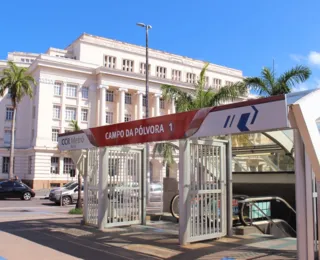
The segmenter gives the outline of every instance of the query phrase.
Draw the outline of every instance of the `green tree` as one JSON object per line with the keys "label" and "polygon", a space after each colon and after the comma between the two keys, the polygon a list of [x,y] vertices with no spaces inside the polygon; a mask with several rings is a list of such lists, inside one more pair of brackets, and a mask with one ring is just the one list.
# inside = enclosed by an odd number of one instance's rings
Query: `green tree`
{"label": "green tree", "polygon": [[16,112],[19,104],[25,95],[32,99],[32,95],[33,97],[32,84],[36,86],[36,81],[32,76],[27,73],[27,68],[18,67],[14,62],[10,61],[8,63],[8,67],[3,70],[0,77],[0,96],[4,96],[7,89],[10,94],[13,110],[13,114],[11,130],[11,135],[10,158],[10,163],[9,178],[12,179],[14,174],[13,172],[14,162],[14,149],[15,143],[14,145],[15,135],[15,128]]}
{"label": "green tree", "polygon": [[[207,62],[201,71],[196,84],[194,85],[194,89],[187,91],[182,90],[174,85],[163,85],[161,86],[163,98],[167,100],[173,99],[175,102],[177,112],[183,112],[207,107],[216,106],[221,104],[227,102],[233,101],[240,96],[247,94],[247,87],[241,82],[237,82],[231,85],[225,86],[217,90],[215,90],[210,87],[206,89],[206,78],[205,74],[209,65]],[[164,164],[170,165],[173,161],[173,156],[174,150],[177,150],[178,148],[175,144],[168,142],[164,143],[159,143],[154,146],[153,151],[154,157],[157,153],[164,158]]]}
{"label": "green tree", "polygon": [[303,83],[309,78],[311,74],[311,70],[307,67],[299,65],[285,72],[277,78],[274,71],[267,68],[263,68],[261,72],[261,77],[248,77],[243,80],[242,84],[248,88],[252,89],[254,91],[259,95],[264,97],[290,93],[293,87],[297,84]]}
{"label": "green tree", "polygon": [[[80,172],[78,174],[78,196],[76,206],[76,208],[82,209],[82,203],[81,196],[82,184]],[[74,120],[72,120],[69,125],[69,126],[73,128],[72,129],[73,131],[77,131],[81,130],[78,124],[78,121]]]}
{"label": "green tree", "polygon": [[72,120],[69,125],[72,129],[73,131],[77,131],[81,130],[78,124],[78,121],[74,120]]}

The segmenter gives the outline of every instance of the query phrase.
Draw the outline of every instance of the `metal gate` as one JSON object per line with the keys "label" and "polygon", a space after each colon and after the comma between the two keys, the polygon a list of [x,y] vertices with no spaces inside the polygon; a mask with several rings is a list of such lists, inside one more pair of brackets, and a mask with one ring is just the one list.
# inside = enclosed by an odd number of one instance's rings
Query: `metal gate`
{"label": "metal gate", "polygon": [[[183,207],[187,210],[183,213],[187,215],[183,222],[186,226],[185,230],[186,234],[184,234],[185,242],[192,242],[221,237],[225,236],[227,230],[226,190],[226,143],[223,141],[205,141],[200,140],[196,141],[188,141],[185,159],[189,157],[189,161],[183,163],[186,165],[187,163],[190,174],[186,179],[184,176],[184,186],[188,188],[184,190],[184,196],[186,203]],[[189,174],[185,170],[183,174]]]}
{"label": "metal gate", "polygon": [[85,216],[85,220],[86,224],[97,226],[98,224],[98,194],[99,186],[98,188],[99,178],[99,148],[94,148],[87,151],[87,174],[85,175],[84,182],[85,189],[84,190],[84,202]]}
{"label": "metal gate", "polygon": [[134,149],[126,147],[120,148],[115,147],[111,148],[108,148],[107,157],[108,164],[107,188],[108,186],[106,217],[107,215],[105,227],[110,227],[135,224],[141,224],[142,205],[141,203],[142,195],[141,197],[142,184],[141,180],[143,168],[142,165],[142,149]]}

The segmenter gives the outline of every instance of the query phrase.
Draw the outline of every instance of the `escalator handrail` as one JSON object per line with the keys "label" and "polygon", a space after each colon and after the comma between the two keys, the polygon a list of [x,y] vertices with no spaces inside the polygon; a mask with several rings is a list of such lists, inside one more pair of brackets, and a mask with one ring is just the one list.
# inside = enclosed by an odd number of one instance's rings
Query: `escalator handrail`
{"label": "escalator handrail", "polygon": [[267,196],[265,197],[250,197],[243,200],[240,200],[237,202],[242,203],[254,202],[261,201],[269,201],[274,200],[283,202],[290,210],[296,214],[296,212],[287,201],[280,197],[274,196]]}

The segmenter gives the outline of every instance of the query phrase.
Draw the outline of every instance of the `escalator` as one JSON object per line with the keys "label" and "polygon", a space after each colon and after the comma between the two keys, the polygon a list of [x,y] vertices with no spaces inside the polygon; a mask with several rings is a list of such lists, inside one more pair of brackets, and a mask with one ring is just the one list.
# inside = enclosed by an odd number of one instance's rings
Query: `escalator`
{"label": "escalator", "polygon": [[234,196],[238,201],[238,219],[234,219],[234,227],[236,231],[245,230],[250,233],[260,233],[273,235],[275,237],[296,237],[296,226],[295,228],[296,213],[289,203],[280,197],[268,196],[270,197],[251,197],[242,195]]}

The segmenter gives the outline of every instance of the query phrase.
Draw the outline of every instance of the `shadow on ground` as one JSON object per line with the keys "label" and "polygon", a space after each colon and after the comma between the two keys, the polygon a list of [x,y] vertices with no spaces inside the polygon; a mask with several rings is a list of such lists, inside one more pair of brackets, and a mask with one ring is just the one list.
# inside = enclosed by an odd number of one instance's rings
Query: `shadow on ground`
{"label": "shadow on ground", "polygon": [[0,229],[5,232],[24,238],[31,241],[81,259],[140,259],[179,259],[183,260],[192,259],[221,259],[228,256],[237,259],[296,259],[296,254],[295,250],[281,250],[273,245],[274,249],[266,248],[259,248],[255,246],[262,242],[269,241],[272,245],[275,240],[270,237],[252,236],[225,238],[218,240],[214,240],[193,244],[183,247],[178,244],[177,224],[154,223],[149,226],[137,226],[118,228],[111,228],[104,232],[102,232],[93,227],[85,226],[80,225],[80,218],[54,219],[37,219],[21,221],[4,222],[0,223]]}

